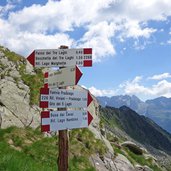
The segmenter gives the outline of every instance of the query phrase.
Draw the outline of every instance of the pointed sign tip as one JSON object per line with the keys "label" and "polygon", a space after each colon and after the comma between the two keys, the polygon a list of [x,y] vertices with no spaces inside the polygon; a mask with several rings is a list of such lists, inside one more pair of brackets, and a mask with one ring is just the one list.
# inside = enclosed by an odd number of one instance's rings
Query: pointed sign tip
{"label": "pointed sign tip", "polygon": [[75,73],[76,71],[75,76],[75,84],[76,86],[78,82],[83,74],[80,70],[78,66],[76,66]]}
{"label": "pointed sign tip", "polygon": [[92,120],[93,120],[93,116],[88,112],[88,124],[89,126]]}
{"label": "pointed sign tip", "polygon": [[27,58],[27,59],[30,63],[31,65],[35,66],[35,51],[33,51]]}
{"label": "pointed sign tip", "polygon": [[88,92],[88,97],[87,106],[89,106],[89,105],[93,100],[93,99],[89,91]]}

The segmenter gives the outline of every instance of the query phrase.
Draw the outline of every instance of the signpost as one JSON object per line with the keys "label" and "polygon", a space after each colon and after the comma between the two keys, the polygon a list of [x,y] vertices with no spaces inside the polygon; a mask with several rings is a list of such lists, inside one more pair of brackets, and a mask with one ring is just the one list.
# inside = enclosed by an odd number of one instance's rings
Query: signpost
{"label": "signpost", "polygon": [[27,58],[27,59],[33,66],[38,67],[61,67],[76,66],[74,65],[88,67],[92,66],[92,48],[80,48],[78,49],[44,49],[34,50]]}
{"label": "signpost", "polygon": [[93,118],[91,114],[87,111],[81,110],[76,111],[70,110],[66,110],[68,111],[42,111],[41,114],[41,128],[42,132],[53,131],[69,129],[77,128],[81,128],[88,127],[91,122]]}
{"label": "signpost", "polygon": [[44,108],[67,108],[65,107],[74,108],[85,108],[89,106],[89,105],[92,101],[93,100],[89,92],[87,91],[70,90],[62,89],[55,89],[41,88],[40,93],[41,94],[40,98],[40,102],[39,107]]}
{"label": "signpost", "polygon": [[[35,50],[26,58],[34,67],[59,67],[58,71],[49,72],[45,73],[44,86],[40,91],[40,105],[43,109],[41,113],[41,132],[55,131],[59,130],[59,147],[58,170],[61,171],[68,171],[68,133],[67,129],[80,128],[88,127],[94,117],[88,112],[87,108],[93,99],[88,91],[66,90],[66,87],[69,86],[76,85],[81,77],[82,73],[77,66],[89,67],[92,66],[92,48],[88,48],[70,49],[66,46],[62,46],[58,49],[41,49]],[[45,108],[57,108],[57,111],[44,111],[44,107]],[[84,110],[68,110],[68,108],[84,108]]]}
{"label": "signpost", "polygon": [[45,79],[44,80],[44,87],[47,88],[52,88],[68,86],[72,86],[77,84],[82,75],[82,73],[77,66],[71,66],[69,67],[60,69],[56,71],[46,72],[44,75]]}

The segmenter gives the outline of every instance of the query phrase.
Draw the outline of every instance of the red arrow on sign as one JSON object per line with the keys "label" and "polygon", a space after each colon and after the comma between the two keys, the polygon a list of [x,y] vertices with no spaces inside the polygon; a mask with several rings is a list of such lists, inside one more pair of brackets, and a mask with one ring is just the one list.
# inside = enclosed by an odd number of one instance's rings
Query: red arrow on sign
{"label": "red arrow on sign", "polygon": [[88,112],[88,127],[93,119],[93,116]]}
{"label": "red arrow on sign", "polygon": [[83,110],[84,111],[79,110],[81,111],[42,111],[41,114],[41,131],[44,132],[53,131],[69,129],[79,128],[83,128],[88,127],[93,119],[92,114],[91,116],[90,112]]}
{"label": "red arrow on sign", "polygon": [[76,77],[75,81],[75,85],[77,85],[77,84],[80,79],[82,75],[82,73],[78,67],[76,65],[75,79]]}
{"label": "red arrow on sign", "polygon": [[87,106],[89,106],[89,105],[93,100],[93,99],[89,91],[88,90],[88,95]]}
{"label": "red arrow on sign", "polygon": [[35,51],[33,51],[27,58],[27,59],[30,63],[31,65],[35,66]]}

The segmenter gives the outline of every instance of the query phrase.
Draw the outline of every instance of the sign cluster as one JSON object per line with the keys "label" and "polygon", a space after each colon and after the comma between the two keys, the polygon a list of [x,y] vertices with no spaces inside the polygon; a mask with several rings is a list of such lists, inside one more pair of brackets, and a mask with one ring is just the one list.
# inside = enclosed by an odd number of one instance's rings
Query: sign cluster
{"label": "sign cluster", "polygon": [[[89,67],[92,66],[92,48],[85,48],[81,49],[44,49],[34,50],[26,59],[35,67],[63,67],[56,71],[49,71],[44,74],[44,87],[40,89],[40,107],[49,109],[41,112],[41,128],[42,132],[62,130],[68,129],[88,127],[91,122],[93,118],[89,112],[88,107],[93,100],[88,90],[76,90],[58,89],[68,86],[73,86],[77,84],[82,75],[82,73],[78,67],[79,66]],[[63,108],[67,110],[59,110]],[[58,111],[53,109],[58,108]]]}

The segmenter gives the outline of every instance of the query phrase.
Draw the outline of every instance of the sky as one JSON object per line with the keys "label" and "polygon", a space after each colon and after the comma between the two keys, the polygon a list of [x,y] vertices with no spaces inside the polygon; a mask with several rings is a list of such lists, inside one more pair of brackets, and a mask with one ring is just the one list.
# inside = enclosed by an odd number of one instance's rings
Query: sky
{"label": "sky", "polygon": [[79,0],[39,0],[35,1],[31,0],[0,0],[0,45],[4,46],[26,57],[35,49],[55,49],[62,45],[66,45],[70,48],[84,48],[88,47],[93,48],[93,67],[80,68],[83,74],[79,84],[90,90],[93,95],[100,96],[106,96],[125,95],[125,94],[138,96],[141,100],[152,99],[160,96],[171,97],[171,0]]}

